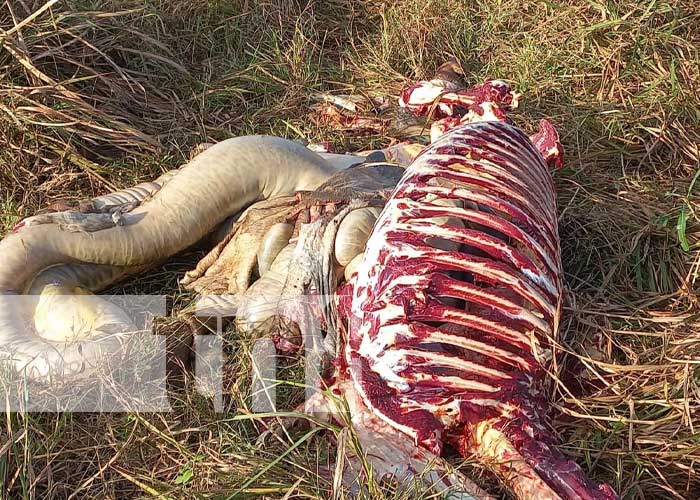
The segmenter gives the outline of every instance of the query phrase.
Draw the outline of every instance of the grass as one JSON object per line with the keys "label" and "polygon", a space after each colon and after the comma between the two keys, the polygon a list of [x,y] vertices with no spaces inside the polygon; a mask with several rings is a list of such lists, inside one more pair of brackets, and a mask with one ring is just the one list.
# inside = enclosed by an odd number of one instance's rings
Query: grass
{"label": "grass", "polygon": [[[560,430],[565,450],[599,480],[609,481],[626,499],[695,498],[700,488],[700,389],[700,324],[698,312],[700,131],[700,9],[692,2],[661,0],[598,2],[591,0],[465,2],[454,0],[378,2],[339,0],[304,2],[80,0],[53,4],[23,24],[42,5],[12,0],[0,6],[0,233],[18,220],[57,200],[83,198],[135,183],[183,162],[195,144],[247,133],[269,133],[314,141],[329,140],[340,149],[357,149],[385,141],[379,136],[348,137],[316,126],[309,118],[312,91],[364,92],[395,97],[405,82],[426,77],[451,54],[461,61],[468,81],[476,83],[487,77],[507,78],[524,94],[524,105],[515,119],[528,130],[544,115],[557,124],[567,151],[567,167],[557,174],[563,254],[570,294],[563,325],[569,361],[582,365],[584,378],[559,390]],[[328,498],[335,447],[322,432],[294,435],[293,440],[255,449],[256,422],[246,416],[249,338],[232,343],[227,388],[229,414],[215,414],[206,399],[185,391],[171,414],[121,414],[5,415],[0,448],[0,484],[5,498],[120,498],[148,496],[167,498],[252,498]],[[186,304],[178,295],[176,278],[197,256],[185,256],[129,286],[126,290],[171,293],[176,309]],[[397,498],[390,488],[373,491],[374,497]],[[287,402],[299,401],[300,391],[290,387]],[[292,361],[287,374],[291,380],[301,371]]]}

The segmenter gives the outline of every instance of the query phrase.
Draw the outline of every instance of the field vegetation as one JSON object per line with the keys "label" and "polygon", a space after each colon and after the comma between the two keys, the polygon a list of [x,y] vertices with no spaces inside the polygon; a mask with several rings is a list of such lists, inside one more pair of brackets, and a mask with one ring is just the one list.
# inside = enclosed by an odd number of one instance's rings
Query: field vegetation
{"label": "field vegetation", "polygon": [[[83,199],[149,179],[186,161],[193,146],[237,135],[263,133],[316,142],[329,141],[338,152],[387,145],[392,138],[379,134],[350,135],[318,125],[311,117],[314,92],[389,96],[393,104],[405,84],[428,77],[450,56],[457,57],[470,84],[497,77],[511,82],[524,96],[514,119],[529,131],[545,116],[559,128],[567,155],[565,168],[556,174],[564,264],[569,293],[562,327],[569,364],[581,366],[585,375],[559,387],[557,402],[563,450],[600,481],[607,481],[626,499],[698,498],[700,491],[700,310],[698,299],[700,254],[700,8],[694,1],[503,0],[476,2],[457,0],[265,0],[82,0],[62,1],[6,0],[0,8],[0,235],[21,218],[61,200]],[[225,413],[216,413],[208,400],[185,389],[166,414],[5,414],[0,423],[0,495],[6,498],[330,498],[336,454],[337,429],[321,429],[255,447],[260,423],[247,412],[250,339],[232,335],[227,371]],[[166,293],[173,298],[173,318],[186,302],[176,281],[201,255],[191,252],[122,287],[117,292]],[[370,498],[414,498],[390,485],[370,485]],[[284,390],[284,404],[291,408],[303,398],[303,389],[291,385]],[[282,375],[290,381],[304,371],[290,359]],[[467,463],[464,471],[489,486],[491,479]]]}

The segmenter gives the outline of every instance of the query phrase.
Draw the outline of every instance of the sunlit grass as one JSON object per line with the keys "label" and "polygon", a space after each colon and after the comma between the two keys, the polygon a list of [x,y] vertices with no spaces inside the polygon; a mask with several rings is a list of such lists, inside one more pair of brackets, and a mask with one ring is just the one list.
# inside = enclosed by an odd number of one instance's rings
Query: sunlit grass
{"label": "sunlit grass", "polygon": [[[582,355],[590,387],[576,398],[562,390],[557,403],[571,416],[557,423],[566,450],[598,480],[609,482],[627,499],[694,498],[700,489],[698,424],[700,412],[697,281],[698,273],[700,134],[700,12],[692,2],[496,1],[477,4],[455,0],[382,2],[339,0],[324,2],[171,1],[80,1],[56,5],[12,36],[0,38],[0,72],[0,233],[9,229],[18,219],[62,198],[79,199],[145,180],[184,162],[194,145],[242,134],[269,133],[361,149],[387,140],[381,137],[346,137],[315,125],[308,119],[313,91],[372,93],[395,97],[405,83],[429,76],[449,55],[458,57],[470,84],[497,77],[510,81],[524,96],[516,120],[528,130],[543,116],[549,117],[560,130],[567,154],[566,168],[557,174],[563,258],[570,295],[562,327],[570,358]],[[297,434],[260,449],[254,443],[263,422],[233,417],[247,414],[251,340],[231,332],[228,352],[226,414],[216,414],[205,399],[189,391],[179,394],[172,415],[16,415],[4,419],[0,460],[1,495],[11,498],[69,497],[84,498],[155,496],[190,499],[206,493],[222,499],[237,491],[236,498],[330,498],[336,452],[331,431]],[[182,257],[125,286],[124,292],[165,293],[173,296],[175,310],[186,305],[176,280],[196,261],[197,254]],[[1,6],[0,25],[5,32],[32,13],[27,2],[13,1]],[[370,484],[371,498],[415,498],[415,493]],[[285,387],[284,404],[295,405],[304,391],[293,385]],[[300,378],[302,370],[296,361],[286,360],[285,379]]]}

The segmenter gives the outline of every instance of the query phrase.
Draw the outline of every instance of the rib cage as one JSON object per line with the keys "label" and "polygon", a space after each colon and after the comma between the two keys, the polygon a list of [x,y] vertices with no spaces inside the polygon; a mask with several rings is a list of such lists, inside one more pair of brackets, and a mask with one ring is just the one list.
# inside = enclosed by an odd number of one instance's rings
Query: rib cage
{"label": "rib cage", "polygon": [[419,156],[405,174],[375,225],[354,289],[349,337],[345,354],[353,381],[369,408],[390,425],[414,437],[418,443],[439,454],[446,431],[470,422],[531,411],[528,400],[536,400],[547,362],[552,359],[551,340],[557,336],[562,285],[562,273],[556,221],[556,200],[553,182],[542,157],[520,130],[503,122],[483,122],[460,127],[446,134]]}

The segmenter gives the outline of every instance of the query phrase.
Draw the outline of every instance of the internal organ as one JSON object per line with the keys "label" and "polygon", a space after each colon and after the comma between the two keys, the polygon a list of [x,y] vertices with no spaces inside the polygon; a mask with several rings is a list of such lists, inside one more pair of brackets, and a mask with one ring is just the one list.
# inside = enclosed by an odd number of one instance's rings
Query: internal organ
{"label": "internal organ", "polygon": [[562,271],[556,221],[556,202],[554,184],[541,154],[520,130],[504,122],[482,122],[455,128],[427,148],[408,169],[376,223],[354,285],[345,357],[352,381],[368,408],[390,426],[414,438],[417,444],[439,455],[444,442],[449,442],[464,455],[475,453],[494,462],[502,461],[495,472],[505,478],[521,471],[507,460],[527,462],[523,470],[533,475],[512,481],[511,487],[521,498],[536,490],[535,498],[615,498],[608,485],[593,485],[576,465],[549,446],[554,442],[544,423],[548,371],[553,366],[553,346],[558,330],[562,291]]}

